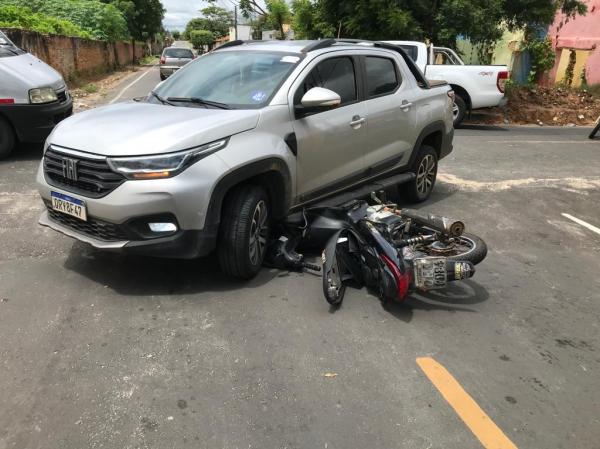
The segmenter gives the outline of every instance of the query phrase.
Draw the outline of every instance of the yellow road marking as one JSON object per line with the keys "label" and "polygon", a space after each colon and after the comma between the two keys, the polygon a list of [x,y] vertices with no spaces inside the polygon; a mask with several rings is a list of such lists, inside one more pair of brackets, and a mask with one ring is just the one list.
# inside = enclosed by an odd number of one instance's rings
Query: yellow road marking
{"label": "yellow road marking", "polygon": [[416,359],[417,364],[467,426],[478,439],[486,449],[518,449],[515,445],[477,404],[473,399],[444,367],[432,358],[428,357],[422,357]]}

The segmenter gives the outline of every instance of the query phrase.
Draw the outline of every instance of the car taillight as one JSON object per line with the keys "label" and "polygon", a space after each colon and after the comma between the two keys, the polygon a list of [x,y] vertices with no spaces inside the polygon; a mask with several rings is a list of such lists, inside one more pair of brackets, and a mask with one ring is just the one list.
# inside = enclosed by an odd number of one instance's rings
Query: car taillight
{"label": "car taillight", "polygon": [[166,63],[166,59],[164,56],[160,58],[160,64],[164,64]]}
{"label": "car taillight", "polygon": [[502,71],[498,73],[497,78],[497,87],[500,92],[504,93],[505,91],[505,86],[507,81],[509,77],[509,72],[507,71]]}
{"label": "car taillight", "polygon": [[396,282],[397,288],[398,301],[401,301],[405,299],[408,293],[409,287],[412,280],[411,272],[401,273],[400,269],[394,263],[389,257],[382,253],[380,256],[381,259],[390,270]]}
{"label": "car taillight", "polygon": [[15,102],[13,98],[0,98],[0,104],[14,104],[14,102]]}

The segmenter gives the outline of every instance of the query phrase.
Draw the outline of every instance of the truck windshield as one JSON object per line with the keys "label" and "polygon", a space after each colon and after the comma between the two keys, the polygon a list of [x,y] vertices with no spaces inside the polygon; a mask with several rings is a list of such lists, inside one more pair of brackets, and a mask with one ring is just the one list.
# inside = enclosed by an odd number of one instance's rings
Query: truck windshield
{"label": "truck windshield", "polygon": [[0,31],[0,57],[4,57],[20,55],[25,53],[24,51],[14,45],[2,31]]}
{"label": "truck windshield", "polygon": [[[228,106],[229,108],[244,109],[254,109],[264,107],[269,101],[290,73],[301,59],[299,55],[280,52],[240,51],[216,51],[203,56],[189,64],[173,75],[156,89],[154,93],[163,98],[195,98]],[[179,102],[176,106],[188,106],[199,107],[202,103],[196,102]]]}

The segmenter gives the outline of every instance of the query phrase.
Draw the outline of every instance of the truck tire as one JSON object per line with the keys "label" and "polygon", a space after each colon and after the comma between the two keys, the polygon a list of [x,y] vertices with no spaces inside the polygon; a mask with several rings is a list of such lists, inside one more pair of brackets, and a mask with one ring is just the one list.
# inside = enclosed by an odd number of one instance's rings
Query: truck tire
{"label": "truck tire", "polygon": [[4,119],[0,117],[0,160],[7,158],[12,152],[14,148],[16,140],[14,132],[11,125]]}
{"label": "truck tire", "polygon": [[434,187],[437,175],[438,161],[437,153],[433,147],[424,145],[420,148],[411,170],[416,175],[415,179],[399,186],[399,191],[400,195],[406,197],[410,202],[417,203],[425,201],[430,195]]}
{"label": "truck tire", "polygon": [[226,275],[239,279],[248,280],[257,275],[261,268],[265,256],[266,246],[270,228],[270,210],[269,199],[263,187],[248,185],[243,185],[237,187],[227,195],[224,201],[223,212],[219,232],[217,251],[220,267]]}
{"label": "truck tire", "polygon": [[459,127],[465,116],[467,111],[467,107],[465,102],[459,95],[455,93],[455,99],[453,107],[453,124],[455,128]]}

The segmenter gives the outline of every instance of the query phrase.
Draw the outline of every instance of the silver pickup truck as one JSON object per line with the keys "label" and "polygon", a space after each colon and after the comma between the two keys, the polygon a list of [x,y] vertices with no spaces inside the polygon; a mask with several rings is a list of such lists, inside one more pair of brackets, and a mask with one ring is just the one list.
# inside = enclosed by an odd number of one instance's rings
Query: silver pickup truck
{"label": "silver pickup truck", "polygon": [[436,178],[438,160],[451,153],[453,134],[452,116],[453,94],[445,82],[430,84],[400,47],[376,42],[351,42],[332,39],[317,41],[230,42],[182,67],[142,101],[117,104],[80,113],[62,122],[49,137],[36,181],[47,208],[40,217],[40,223],[100,249],[164,257],[191,258],[205,255],[216,249],[222,269],[231,276],[249,279],[260,269],[271,224],[289,213],[350,191],[404,181],[400,187],[409,199],[422,202],[431,194]]}

